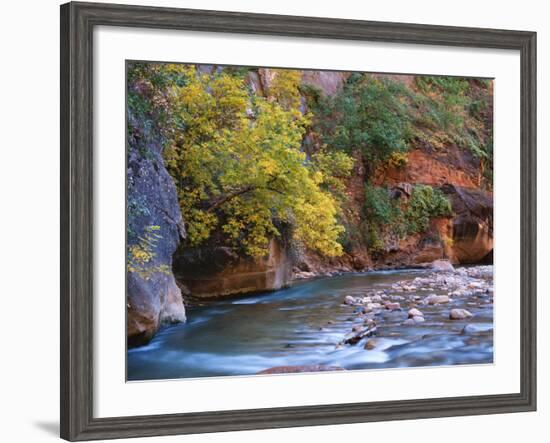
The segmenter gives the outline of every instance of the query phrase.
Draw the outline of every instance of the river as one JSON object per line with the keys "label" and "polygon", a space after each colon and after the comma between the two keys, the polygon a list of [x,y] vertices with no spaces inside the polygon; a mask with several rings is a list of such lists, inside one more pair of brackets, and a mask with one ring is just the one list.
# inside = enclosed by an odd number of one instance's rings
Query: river
{"label": "river", "polygon": [[[402,325],[407,318],[408,301],[401,302],[403,309],[394,311],[383,309],[376,314],[377,330],[374,349],[365,349],[366,338],[355,345],[339,345],[360,319],[357,306],[343,305],[345,295],[359,295],[368,291],[378,290],[391,293],[396,282],[429,275],[428,271],[409,270],[350,274],[297,282],[290,287],[278,291],[237,298],[205,302],[187,309],[188,319],[186,323],[162,328],[148,345],[127,351],[127,377],[128,381],[214,376],[250,375],[272,367],[288,365],[325,365],[338,366],[347,370],[466,364],[484,364],[493,362],[493,304],[484,293],[454,298],[451,304],[421,306],[425,321],[411,326]],[[467,308],[474,316],[465,320],[449,320],[450,308]],[[427,291],[423,287],[419,294],[425,296]],[[432,289],[433,294],[447,293]],[[468,324],[467,332],[462,329]]]}

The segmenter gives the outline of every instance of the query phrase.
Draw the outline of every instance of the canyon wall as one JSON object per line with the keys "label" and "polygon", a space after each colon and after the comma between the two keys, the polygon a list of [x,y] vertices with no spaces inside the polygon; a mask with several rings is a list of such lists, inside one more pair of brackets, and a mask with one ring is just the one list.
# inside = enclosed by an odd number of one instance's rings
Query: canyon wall
{"label": "canyon wall", "polygon": [[263,291],[276,290],[286,286],[292,280],[292,264],[293,260],[289,248],[278,240],[272,239],[269,245],[268,256],[260,258],[254,258],[243,256],[231,248],[218,246],[197,248],[180,248],[174,258],[174,264],[175,276],[178,281],[184,282],[193,297],[203,298],[245,294]]}
{"label": "canyon wall", "polygon": [[[128,117],[129,130],[127,152],[127,216],[128,266],[126,291],[127,303],[127,339],[129,347],[146,344],[163,324],[185,321],[185,312],[181,290],[176,281],[172,272],[172,256],[181,240],[185,235],[185,229],[177,199],[174,181],[167,171],[161,154],[162,138],[156,131],[150,120],[143,116],[135,115],[129,108]],[[147,89],[141,84],[131,84],[132,91],[137,94],[147,94]]]}

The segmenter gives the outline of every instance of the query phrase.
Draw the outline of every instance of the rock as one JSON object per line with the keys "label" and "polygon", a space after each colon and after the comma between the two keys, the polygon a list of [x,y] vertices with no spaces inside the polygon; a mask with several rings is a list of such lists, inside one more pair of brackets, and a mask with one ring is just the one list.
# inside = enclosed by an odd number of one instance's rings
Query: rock
{"label": "rock", "polygon": [[382,301],[382,296],[377,294],[372,297],[371,298],[372,302],[375,303],[381,303]]}
{"label": "rock", "polygon": [[327,71],[307,70],[303,70],[302,83],[317,88],[326,95],[331,96],[337,94],[342,88],[350,74],[346,72]]}
{"label": "rock", "polygon": [[404,327],[405,326],[412,326],[416,324],[415,320],[412,318],[410,318],[406,320],[403,322]]}
{"label": "rock", "polygon": [[411,308],[408,312],[408,317],[411,318],[419,316],[419,317],[423,317],[424,314],[422,312],[415,308]]}
{"label": "rock", "polygon": [[445,295],[438,295],[432,294],[424,299],[424,304],[434,305],[439,304],[445,304],[450,302],[451,301],[449,297]]}
{"label": "rock", "polygon": [[369,339],[366,343],[364,347],[365,350],[373,350],[377,345],[377,341],[374,339]]}
{"label": "rock", "polygon": [[344,299],[344,304],[349,305],[354,305],[355,303],[355,298],[353,296],[347,295]]}
{"label": "rock", "polygon": [[421,323],[425,321],[424,317],[422,316],[413,316],[412,319],[415,323]]}
{"label": "rock", "polygon": [[492,263],[493,241],[493,193],[471,187],[465,187],[446,184],[441,189],[450,199],[454,215],[452,222],[452,252],[457,261],[461,263],[477,263],[484,261]]}
{"label": "rock", "polygon": [[467,286],[468,288],[473,289],[481,289],[485,290],[485,285],[483,282],[479,281],[471,281]]}
{"label": "rock", "polygon": [[392,311],[396,310],[400,310],[401,308],[400,304],[397,302],[388,302],[385,304],[385,308]]}
{"label": "rock", "polygon": [[293,279],[297,280],[306,279],[312,278],[317,276],[316,275],[314,272],[306,271],[299,271],[294,273],[293,278]]}
{"label": "rock", "polygon": [[[127,237],[128,246],[139,246],[141,238],[146,237],[151,227],[155,227],[154,256],[145,264],[132,265],[135,271],[127,272],[126,279],[127,315],[127,343],[129,347],[146,344],[154,335],[163,323],[185,322],[185,311],[181,290],[176,283],[172,270],[172,258],[181,240],[186,234],[174,182],[166,169],[162,155],[164,140],[155,123],[133,114],[130,109],[127,116],[129,129],[126,180],[127,178],[127,202],[128,206]],[[148,100],[149,89],[137,82],[128,86]]]}
{"label": "rock", "polygon": [[278,374],[297,373],[312,372],[335,371],[341,371],[345,370],[340,366],[318,365],[288,365],[286,366],[278,366],[266,369],[259,372],[256,374]]}
{"label": "rock", "polygon": [[453,309],[450,311],[449,318],[452,320],[463,320],[465,319],[474,316],[470,312],[465,309],[460,309],[456,308],[458,309]]}
{"label": "rock", "polygon": [[455,271],[453,266],[450,262],[449,260],[436,260],[431,263],[430,268],[434,270],[435,271],[441,272],[442,271],[451,272]]}
{"label": "rock", "polygon": [[270,239],[267,256],[258,258],[247,257],[242,255],[237,248],[233,248],[222,246],[207,246],[179,248],[174,256],[174,267],[177,280],[185,283],[195,298],[230,296],[260,291],[270,291],[279,289],[288,285],[292,279],[292,257],[289,247],[283,242],[278,239]]}

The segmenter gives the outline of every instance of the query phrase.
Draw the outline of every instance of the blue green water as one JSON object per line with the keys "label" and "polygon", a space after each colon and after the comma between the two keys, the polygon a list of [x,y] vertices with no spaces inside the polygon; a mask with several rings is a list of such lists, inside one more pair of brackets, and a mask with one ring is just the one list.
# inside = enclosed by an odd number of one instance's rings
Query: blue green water
{"label": "blue green water", "polygon": [[[426,275],[428,271],[394,271],[351,274],[296,283],[283,290],[234,299],[212,301],[187,309],[188,323],[163,328],[148,345],[129,350],[127,354],[127,377],[129,381],[194,377],[250,375],[271,367],[287,365],[337,365],[347,370],[444,365],[492,363],[493,359],[493,304],[483,295],[459,298],[452,302],[452,308],[466,308],[475,316],[465,321],[449,321],[450,305],[421,306],[426,322],[412,326],[404,326],[403,322],[407,317],[407,302],[402,302],[403,311],[382,310],[377,319],[376,349],[364,350],[365,339],[356,345],[337,346],[358,322],[357,308],[342,304],[345,295],[358,295],[372,289],[391,291],[391,284],[399,280]],[[471,324],[468,334],[460,333],[466,324]]]}

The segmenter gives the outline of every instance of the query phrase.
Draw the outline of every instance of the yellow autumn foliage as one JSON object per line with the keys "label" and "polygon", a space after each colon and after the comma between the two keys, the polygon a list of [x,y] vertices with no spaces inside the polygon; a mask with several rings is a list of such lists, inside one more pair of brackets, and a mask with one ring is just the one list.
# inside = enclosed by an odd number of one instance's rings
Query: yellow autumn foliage
{"label": "yellow autumn foliage", "polygon": [[342,152],[333,157],[320,153],[317,158],[308,159],[300,148],[310,117],[301,113],[299,87],[301,76],[300,71],[276,70],[267,98],[250,93],[243,78],[223,71],[212,74],[200,73],[191,65],[180,70],[180,76],[167,84],[171,119],[165,132],[168,136],[164,156],[168,170],[175,180],[182,213],[187,225],[188,241],[191,246],[197,246],[210,239],[214,232],[224,233],[223,241],[242,250],[250,256],[262,256],[266,254],[269,240],[280,233],[277,227],[284,223],[291,225],[294,239],[328,256],[341,255],[342,248],[338,240],[344,229],[338,222],[339,203],[331,191],[338,187],[338,181],[348,176],[353,162]]}

